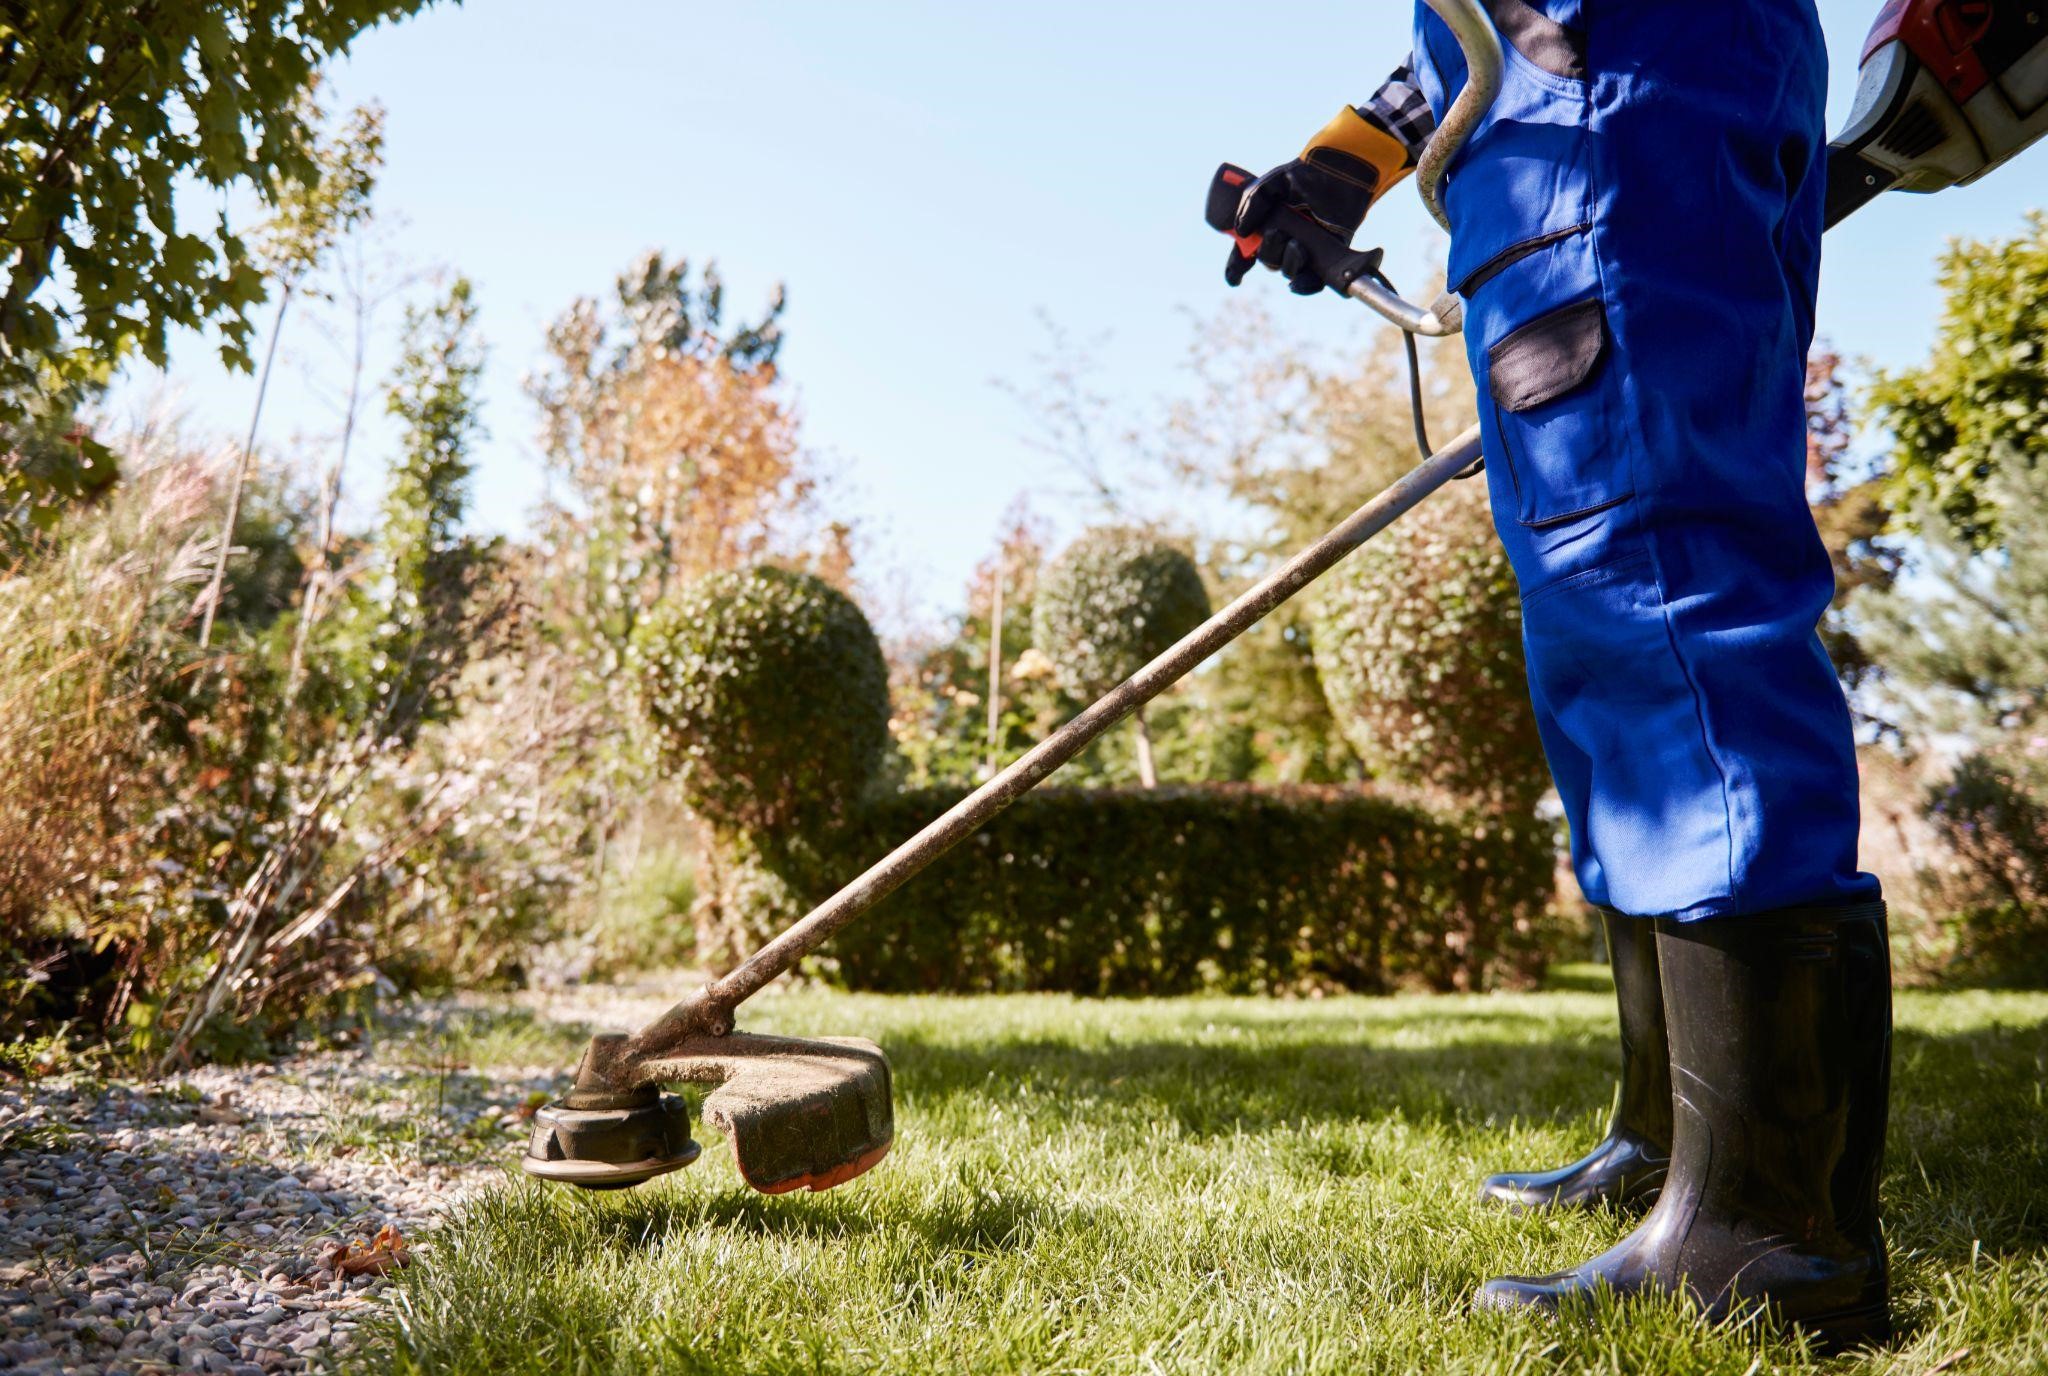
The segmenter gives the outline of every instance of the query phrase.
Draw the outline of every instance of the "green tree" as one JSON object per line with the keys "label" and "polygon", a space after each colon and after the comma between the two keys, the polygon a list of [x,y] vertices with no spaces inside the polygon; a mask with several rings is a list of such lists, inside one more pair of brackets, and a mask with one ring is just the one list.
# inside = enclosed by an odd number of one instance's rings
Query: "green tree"
{"label": "green tree", "polygon": [[375,685],[375,702],[406,734],[443,715],[468,647],[471,601],[486,552],[460,530],[468,507],[473,446],[483,434],[476,392],[485,353],[476,333],[472,284],[460,277],[432,307],[407,311],[404,353],[395,373],[386,409],[403,424],[402,450],[384,499],[370,578],[362,590],[369,681]]}
{"label": "green tree", "polygon": [[160,366],[171,326],[216,326],[225,360],[249,367],[250,308],[264,297],[260,268],[224,210],[197,233],[179,217],[176,190],[184,182],[219,190],[246,184],[271,205],[320,178],[306,93],[323,64],[374,24],[413,14],[428,0],[240,0],[230,5],[197,0],[15,0],[0,17],[0,216],[8,249],[0,292],[0,424],[12,424],[52,368],[65,379],[85,378],[134,349]]}
{"label": "green tree", "polygon": [[2003,549],[1980,552],[1936,511],[1921,512],[1924,541],[1916,550],[1912,577],[1895,587],[1861,592],[1850,603],[1861,639],[1881,668],[1890,711],[1917,736],[1958,735],[1972,747],[1950,778],[1928,792],[1925,809],[1950,858],[1927,875],[1946,940],[1935,944],[1939,961],[1950,975],[2007,982],[2048,982],[2048,788],[2048,464],[1996,467],[1978,487],[1979,510],[1996,511]]}
{"label": "green tree", "polygon": [[1992,474],[2007,466],[2037,466],[2048,454],[2048,345],[2041,322],[2048,317],[2048,212],[2033,211],[2019,234],[2007,240],[1955,240],[1942,258],[1939,279],[1946,301],[1934,349],[1920,367],[1880,375],[1869,395],[1874,418],[1892,434],[1890,497],[1893,508],[1908,513],[1908,526],[1926,530],[1926,518],[1939,518],[1973,550],[2010,542],[1987,487]]}
{"label": "green tree", "polygon": [[1910,574],[1891,585],[1863,589],[1850,600],[1850,619],[1879,669],[1884,706],[1911,738],[1942,735],[1967,741],[1972,751],[1926,799],[1927,817],[1947,849],[1947,862],[1925,873],[1944,939],[1929,944],[1948,973],[1973,979],[2040,980],[2048,975],[2040,955],[2048,932],[2048,700],[2048,454],[2048,363],[2039,323],[2048,309],[2048,216],[2036,212],[2013,239],[1953,244],[1940,273],[1947,297],[1937,344],[1923,367],[1881,379],[1872,395],[1874,411],[1893,432],[1891,490],[1913,501],[1901,524],[1918,535],[1904,544]]}
{"label": "green tree", "polygon": [[[1057,669],[1064,687],[1086,698],[1096,697],[1123,681],[1200,624],[1209,614],[1209,599],[1200,573],[1187,552],[1155,535],[1136,528],[1110,526],[1087,531],[1047,567],[1039,579],[1033,611],[1033,641]],[[1141,784],[1150,788],[1158,783],[1144,708],[1133,714]]]}
{"label": "green tree", "polygon": [[2048,466],[2017,465],[1992,470],[1977,489],[1982,510],[1996,510],[2004,548],[1991,553],[1973,549],[1970,534],[1923,510],[1923,541],[1914,560],[1914,576],[1903,585],[1859,594],[1850,603],[1861,637],[1880,666],[1899,710],[1924,731],[1961,731],[1997,755],[2032,759],[2031,782],[2048,793],[2048,745],[2039,738],[2048,728]]}
{"label": "green tree", "polygon": [[119,478],[117,457],[78,420],[78,406],[100,390],[96,382],[66,386],[60,382],[11,425],[0,429],[0,510],[0,566],[7,566],[53,532],[65,509],[103,496]]}
{"label": "green tree", "polygon": [[378,105],[359,106],[331,139],[317,139],[313,151],[314,177],[283,187],[277,199],[277,212],[259,238],[259,257],[277,291],[277,303],[247,433],[229,489],[227,506],[201,621],[199,643],[203,649],[210,643],[216,610],[234,543],[231,538],[252,464],[263,406],[287,312],[296,292],[343,235],[367,220],[382,159],[384,112]]}

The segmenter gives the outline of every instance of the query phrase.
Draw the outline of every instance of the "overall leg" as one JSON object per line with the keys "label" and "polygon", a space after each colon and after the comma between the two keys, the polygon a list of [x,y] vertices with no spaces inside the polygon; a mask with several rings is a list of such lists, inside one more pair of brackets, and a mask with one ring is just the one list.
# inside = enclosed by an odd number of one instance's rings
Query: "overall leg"
{"label": "overall leg", "polygon": [[[1707,7],[1604,0],[1564,34],[1512,55],[1502,103],[1452,169],[1453,281],[1463,286],[1497,525],[1522,583],[1532,690],[1572,832],[1574,866],[1589,898],[1658,924],[1657,947],[1676,1094],[1673,1160],[1655,1210],[1621,1247],[1568,1273],[1490,1283],[1482,1303],[1547,1306],[1590,1288],[1693,1292],[1717,1315],[1753,1300],[1842,1339],[1883,1327],[1884,1265],[1875,1201],[1888,1066],[1888,979],[1875,881],[1856,870],[1856,773],[1847,705],[1814,631],[1833,591],[1828,564],[1804,500],[1803,363],[1810,339],[1821,220],[1824,54],[1808,0],[1735,0]],[[1424,22],[1441,95],[1462,77]]]}
{"label": "overall leg", "polygon": [[[1479,394],[1496,524],[1522,585],[1532,690],[1572,831],[1574,867],[1588,897],[1628,915],[1692,920],[1871,897],[1876,883],[1856,870],[1856,774],[1849,712],[1815,630],[1833,592],[1831,570],[1805,501],[1804,357],[1811,340],[1821,218],[1825,57],[1809,0],[1738,0],[1706,7],[1609,0],[1572,27],[1521,4],[1500,99],[1452,167],[1446,199],[1454,230],[1449,276],[1467,300],[1467,341]],[[1418,73],[1433,102],[1446,101],[1463,78],[1456,47],[1432,16],[1420,25]]]}

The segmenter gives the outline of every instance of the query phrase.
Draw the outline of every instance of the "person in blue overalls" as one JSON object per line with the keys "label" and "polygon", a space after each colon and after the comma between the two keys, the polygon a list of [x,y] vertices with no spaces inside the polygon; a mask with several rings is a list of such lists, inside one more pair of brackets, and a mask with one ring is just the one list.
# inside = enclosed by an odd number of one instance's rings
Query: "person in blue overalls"
{"label": "person in blue overalls", "polygon": [[[1494,1175],[1482,1192],[1515,1208],[1653,1205],[1634,1232],[1607,1253],[1558,1274],[1487,1281],[1476,1304],[1553,1310],[1590,1292],[1689,1292],[1714,1319],[1762,1306],[1834,1343],[1874,1339],[1889,1331],[1888,1282],[1877,1195],[1887,1111],[1891,1013],[1885,913],[1875,878],[1857,869],[1858,783],[1850,714],[1815,628],[1832,595],[1831,568],[1805,500],[1804,358],[1811,341],[1823,211],[1825,51],[1812,0],[1489,0],[1507,60],[1499,99],[1450,167],[1443,200],[1453,228],[1447,279],[1462,298],[1494,520],[1521,587],[1531,697],[1570,833],[1576,879],[1604,920],[1621,1013],[1623,1086],[1607,1138],[1586,1158],[1556,1171]],[[1257,233],[1277,205],[1302,210],[1348,239],[1414,158],[1466,76],[1461,51],[1443,22],[1420,5],[1411,61],[1363,107],[1345,107],[1299,156],[1255,181],[1240,202],[1238,231]],[[1324,286],[1281,235],[1268,233],[1259,255],[1307,295]]]}

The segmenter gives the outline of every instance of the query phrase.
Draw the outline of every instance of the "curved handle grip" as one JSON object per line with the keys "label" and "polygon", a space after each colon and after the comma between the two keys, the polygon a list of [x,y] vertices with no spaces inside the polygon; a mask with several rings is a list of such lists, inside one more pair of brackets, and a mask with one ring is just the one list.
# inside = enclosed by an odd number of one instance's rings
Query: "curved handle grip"
{"label": "curved handle grip", "polygon": [[[1383,256],[1383,249],[1354,250],[1345,240],[1304,214],[1283,206],[1266,218],[1267,231],[1283,233],[1302,248],[1323,283],[1341,292],[1348,291],[1355,282],[1377,272]],[[1243,259],[1255,259],[1263,245],[1264,233],[1246,235],[1235,232],[1237,211],[1244,192],[1256,178],[1256,173],[1225,162],[1212,178],[1205,207],[1205,220],[1211,227],[1233,238]]]}
{"label": "curved handle grip", "polygon": [[1424,0],[1451,30],[1463,53],[1467,69],[1467,80],[1419,157],[1416,174],[1419,194],[1433,218],[1448,232],[1451,227],[1441,202],[1442,185],[1451,160],[1468,140],[1499,94],[1505,60],[1497,29],[1481,0]]}
{"label": "curved handle grip", "polygon": [[[1432,217],[1447,231],[1451,228],[1442,204],[1442,187],[1452,158],[1463,147],[1496,99],[1501,85],[1504,57],[1498,32],[1481,0],[1424,0],[1450,29],[1463,52],[1467,69],[1466,82],[1418,158],[1416,174],[1418,192]],[[1411,303],[1367,277],[1348,283],[1346,292],[1407,333],[1438,337],[1457,333],[1462,327],[1462,302],[1448,290],[1427,308]]]}

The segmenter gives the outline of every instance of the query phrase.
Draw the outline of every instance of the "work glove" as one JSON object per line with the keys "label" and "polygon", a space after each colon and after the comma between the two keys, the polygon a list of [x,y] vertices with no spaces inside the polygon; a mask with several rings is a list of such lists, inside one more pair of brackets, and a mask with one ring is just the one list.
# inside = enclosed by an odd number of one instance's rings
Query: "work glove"
{"label": "work glove", "polygon": [[1256,261],[1281,272],[1298,295],[1314,295],[1326,286],[1300,246],[1287,234],[1266,228],[1273,212],[1285,206],[1308,216],[1349,244],[1372,205],[1413,166],[1408,148],[1373,121],[1348,104],[1310,141],[1298,158],[1272,169],[1251,183],[1240,200],[1234,229],[1240,237],[1261,236],[1255,260],[1233,250],[1224,275],[1229,285],[1238,286]]}

